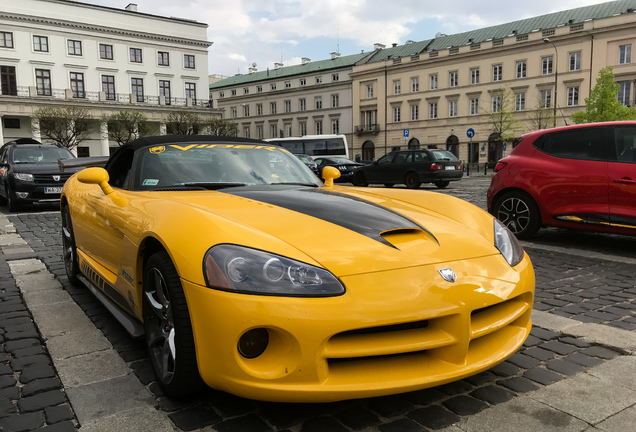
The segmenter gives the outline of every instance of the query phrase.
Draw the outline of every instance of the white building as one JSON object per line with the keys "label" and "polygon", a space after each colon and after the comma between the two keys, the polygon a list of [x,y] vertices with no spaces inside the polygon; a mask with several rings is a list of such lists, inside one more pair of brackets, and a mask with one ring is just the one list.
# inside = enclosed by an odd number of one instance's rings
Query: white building
{"label": "white building", "polygon": [[119,9],[65,0],[22,0],[3,2],[0,8],[0,71],[1,77],[0,116],[2,120],[0,143],[22,137],[42,139],[34,112],[44,106],[79,106],[88,109],[96,124],[90,139],[79,144],[78,155],[105,156],[116,143],[109,143],[106,124],[100,120],[102,116],[128,110],[140,111],[164,134],[167,114],[186,108],[202,116],[217,116],[221,113],[208,107],[208,48],[212,43],[207,40],[207,24],[184,19],[163,17],[139,12],[135,3]]}

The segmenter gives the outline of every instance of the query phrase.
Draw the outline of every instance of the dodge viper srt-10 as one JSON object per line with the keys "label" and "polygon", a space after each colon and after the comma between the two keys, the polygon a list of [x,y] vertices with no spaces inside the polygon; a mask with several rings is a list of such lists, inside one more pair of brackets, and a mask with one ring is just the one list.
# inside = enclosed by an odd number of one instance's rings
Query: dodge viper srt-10
{"label": "dodge viper srt-10", "polygon": [[135,338],[144,336],[157,381],[168,396],[186,396],[207,386],[247,398],[287,402],[322,402],[394,394],[440,385],[484,371],[514,354],[530,333],[535,280],[532,263],[512,233],[488,213],[460,199],[434,192],[333,185],[340,172],[330,166],[324,170],[324,184],[299,160],[283,148],[256,140],[195,136],[144,137],[122,146],[100,166],[87,167],[67,180],[61,196],[64,262],[70,282],[86,284]]}

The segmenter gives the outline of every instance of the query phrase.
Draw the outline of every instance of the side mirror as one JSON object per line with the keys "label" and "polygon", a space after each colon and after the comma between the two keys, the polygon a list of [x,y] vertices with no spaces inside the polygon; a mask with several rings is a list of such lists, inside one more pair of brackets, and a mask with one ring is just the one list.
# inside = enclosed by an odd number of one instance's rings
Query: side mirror
{"label": "side mirror", "polygon": [[96,184],[100,186],[105,195],[110,195],[113,191],[112,187],[108,184],[109,178],[109,174],[105,169],[98,167],[90,167],[92,168],[87,168],[79,172],[78,177],[78,181],[82,183],[89,184]]}
{"label": "side mirror", "polygon": [[339,178],[341,174],[339,170],[337,168],[329,166],[326,166],[322,171],[322,177],[324,178],[325,182],[325,186],[333,186],[334,184],[334,179],[335,179]]}
{"label": "side mirror", "polygon": [[378,164],[378,160],[374,160],[376,161],[373,161],[373,165],[377,165]]}

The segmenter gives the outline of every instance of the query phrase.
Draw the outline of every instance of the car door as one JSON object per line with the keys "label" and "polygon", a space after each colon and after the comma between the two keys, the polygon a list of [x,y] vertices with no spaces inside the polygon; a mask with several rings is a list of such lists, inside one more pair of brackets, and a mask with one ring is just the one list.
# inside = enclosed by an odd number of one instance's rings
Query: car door
{"label": "car door", "polygon": [[636,126],[627,126],[613,126],[611,146],[610,159],[608,170],[609,182],[609,206],[610,220],[612,224],[625,225],[636,229]]}
{"label": "car door", "polygon": [[371,165],[363,167],[362,170],[365,174],[368,182],[373,183],[384,183],[388,177],[388,173],[390,172],[391,162],[395,154],[391,153],[383,156]]}
{"label": "car door", "polygon": [[404,182],[405,176],[410,167],[412,163],[412,152],[398,152],[393,159],[388,171],[386,180],[392,182],[396,182],[400,183]]}

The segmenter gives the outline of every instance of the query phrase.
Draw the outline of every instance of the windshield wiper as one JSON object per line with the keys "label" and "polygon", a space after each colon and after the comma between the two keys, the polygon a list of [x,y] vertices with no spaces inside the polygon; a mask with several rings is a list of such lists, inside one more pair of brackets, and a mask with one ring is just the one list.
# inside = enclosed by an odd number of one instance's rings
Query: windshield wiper
{"label": "windshield wiper", "polygon": [[234,182],[187,182],[183,183],[179,183],[174,185],[174,187],[201,187],[210,190],[215,190],[232,187],[239,187],[246,186],[246,183]]}
{"label": "windshield wiper", "polygon": [[270,183],[270,185],[293,185],[300,186],[319,187],[315,184],[311,183],[291,182],[277,182],[275,183]]}

